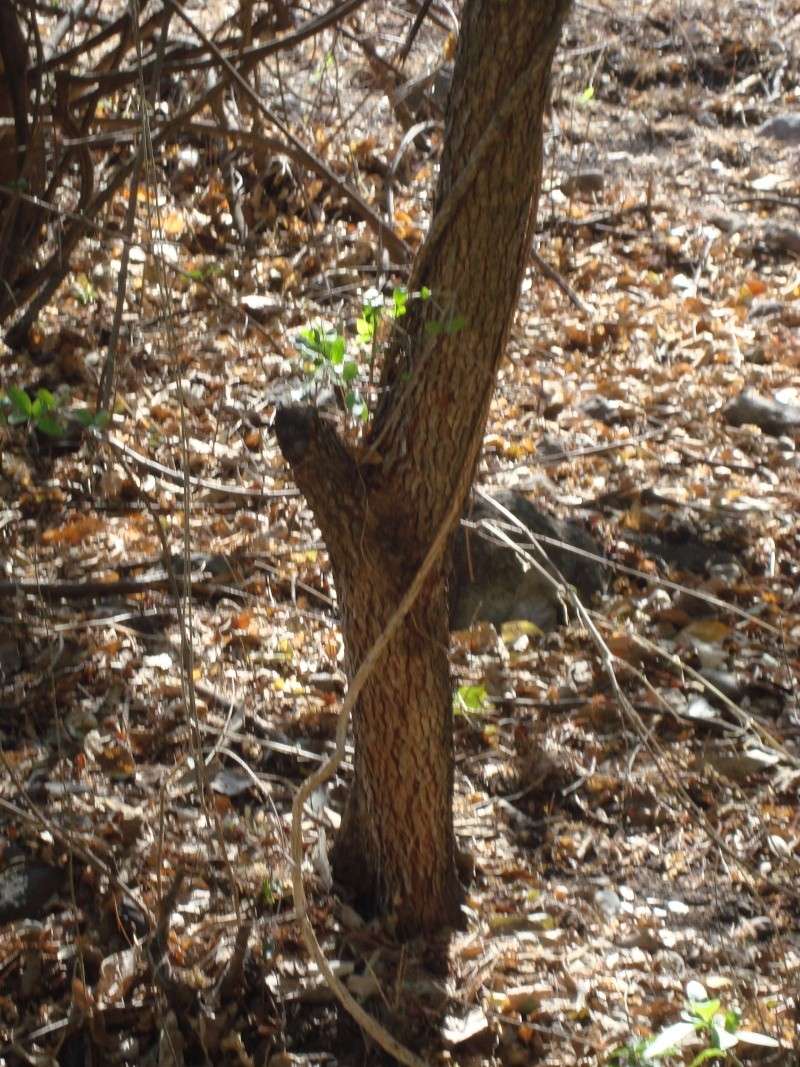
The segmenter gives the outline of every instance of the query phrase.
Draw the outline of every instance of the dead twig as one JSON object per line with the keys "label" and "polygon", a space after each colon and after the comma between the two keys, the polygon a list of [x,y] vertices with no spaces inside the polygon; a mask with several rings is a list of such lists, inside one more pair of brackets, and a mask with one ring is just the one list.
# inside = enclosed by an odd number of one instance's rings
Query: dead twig
{"label": "dead twig", "polygon": [[[29,305],[20,320],[7,332],[6,339],[12,349],[24,343],[30,328],[69,272],[71,254],[90,226],[90,221],[104,209],[133,171],[139,153],[137,148],[116,169],[103,189],[94,193],[82,214],[62,235],[57,249],[43,266],[31,274],[24,287],[14,294],[14,308]],[[325,15],[310,20],[297,30],[258,50],[244,52],[237,74],[245,84],[243,76],[259,59],[289,47],[317,34],[356,10],[366,0],[345,0]],[[215,84],[201,94],[188,106],[157,129],[151,136],[151,150],[155,150],[175,135],[204,108],[216,101],[230,80],[230,73],[226,70]],[[0,321],[9,314],[8,297],[0,299]]]}
{"label": "dead twig", "polygon": [[265,104],[236,67],[226,58],[222,52],[207,36],[176,0],[164,0],[168,5],[199,37],[223,66],[229,76],[245,94],[252,105],[274,126],[279,130],[298,155],[302,163],[327,182],[341,195],[345,197],[350,205],[375,233],[393,255],[402,263],[407,263],[411,257],[411,248],[396,234],[394,230],[348,182],[340,177],[320,158],[303,144],[291,131],[274,111]]}
{"label": "dead twig", "polygon": [[397,55],[397,59],[401,64],[404,63],[411,49],[431,6],[432,0],[422,0],[421,4],[415,18],[403,44]]}
{"label": "dead twig", "polygon": [[191,476],[186,477],[182,471],[166,466],[139,453],[122,442],[108,435],[97,434],[101,441],[137,465],[180,487],[187,481],[193,487],[234,497],[243,498],[255,503],[298,496],[299,492],[295,487],[277,490],[255,490]]}
{"label": "dead twig", "polygon": [[247,921],[241,924],[237,932],[232,955],[219,982],[216,992],[218,1001],[226,1000],[235,994],[242,984],[244,972],[244,964],[249,940],[253,927],[252,921]]}
{"label": "dead twig", "polygon": [[[561,578],[552,574],[497,526],[492,532],[535,568],[553,587],[561,599],[568,600],[593,641],[625,722],[632,726],[637,735],[670,785],[680,805],[706,833],[724,855],[736,864],[747,884],[755,888],[755,879],[734,849],[724,839],[711,823],[705,813],[692,798],[674,771],[672,763],[654,739],[652,730],[646,727],[639,713],[621,687],[616,670],[618,664],[646,683],[643,673],[613,653],[600,632],[591,613],[582,602],[575,588]],[[530,538],[532,543],[541,551],[541,543],[550,540],[534,534],[524,523],[493,498],[479,490],[478,495]],[[778,891],[785,892],[789,887],[764,877],[763,882]],[[674,666],[677,658],[658,650]],[[786,756],[794,766],[797,761],[787,752]],[[766,734],[769,744],[775,742],[771,735]],[[800,870],[800,864],[793,860],[793,867]],[[648,647],[657,647],[647,642]]]}
{"label": "dead twig", "polygon": [[[125,222],[123,232],[127,240],[123,243],[114,312],[106,356],[101,374],[96,407],[98,411],[113,410],[116,387],[118,347],[126,296],[129,264],[138,200],[138,193],[145,148],[144,141],[140,140],[129,185]],[[169,31],[171,13],[167,12],[162,21],[157,50],[156,63],[148,92],[140,91],[142,110],[149,106],[154,108]]]}
{"label": "dead twig", "polygon": [[764,194],[754,193],[752,194],[744,195],[728,198],[728,201],[733,204],[750,203],[757,205],[782,207],[786,207],[800,211],[800,197],[790,197],[780,196],[773,194]]}
{"label": "dead twig", "polygon": [[171,575],[166,572],[150,577],[126,578],[108,582],[96,581],[76,581],[6,580],[0,582],[0,596],[35,595],[47,600],[60,599],[78,600],[95,598],[100,599],[176,588],[182,595],[188,585],[199,590],[210,584],[219,584],[219,579],[199,569],[186,579],[181,574]]}
{"label": "dead twig", "polygon": [[530,257],[545,276],[555,283],[558,287],[568,298],[573,305],[587,318],[593,320],[595,317],[591,309],[579,296],[557,269],[547,262],[533,246],[530,250]]}
{"label": "dead twig", "polygon": [[185,869],[179,867],[176,871],[169,889],[161,901],[157,925],[146,946],[146,956],[150,966],[153,980],[163,993],[170,1007],[178,1014],[184,1013],[194,1005],[197,999],[197,993],[191,987],[175,978],[169,958],[169,944],[168,939],[170,919],[175,909],[186,875]]}

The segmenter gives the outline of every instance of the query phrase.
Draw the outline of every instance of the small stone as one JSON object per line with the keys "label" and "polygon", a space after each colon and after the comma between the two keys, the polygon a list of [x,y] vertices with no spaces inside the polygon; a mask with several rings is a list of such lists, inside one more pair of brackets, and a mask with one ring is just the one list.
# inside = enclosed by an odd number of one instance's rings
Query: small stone
{"label": "small stone", "polygon": [[13,855],[0,872],[0,923],[4,924],[20,919],[36,919],[45,912],[50,902],[57,897],[64,884],[64,871],[51,865],[20,853]]}
{"label": "small stone", "polygon": [[[478,499],[468,509],[465,517],[470,526],[461,526],[456,535],[450,591],[450,629],[467,630],[476,620],[498,625],[509,621],[528,620],[544,632],[553,630],[564,618],[559,599],[557,575],[552,582],[537,567],[527,565],[504,537],[547,569],[548,561],[576,590],[585,603],[602,590],[605,580],[602,564],[579,553],[585,552],[602,557],[602,549],[578,524],[559,520],[540,510],[519,492],[493,492],[493,498],[520,523],[521,528],[488,502]],[[540,542],[545,555],[538,552],[525,530],[549,540]],[[490,532],[492,526],[501,532],[495,536]]]}
{"label": "small stone", "polygon": [[784,143],[793,145],[800,144],[800,114],[791,113],[776,116],[764,122],[757,131],[759,137],[767,137]]}
{"label": "small stone", "polygon": [[733,426],[752,425],[758,426],[763,432],[779,437],[785,435],[786,431],[800,425],[800,405],[782,404],[770,399],[762,397],[750,389],[745,389],[739,395],[724,411],[725,419],[728,424]]}
{"label": "small stone", "polygon": [[594,896],[594,902],[596,906],[604,915],[607,919],[611,919],[619,912],[621,905],[620,899],[615,891],[608,889],[599,889]]}
{"label": "small stone", "polygon": [[598,194],[604,190],[605,176],[602,171],[593,169],[578,172],[567,177],[561,184],[561,191],[566,195],[589,195]]}
{"label": "small stone", "polygon": [[800,230],[789,224],[771,221],[764,224],[761,231],[761,239],[765,247],[774,252],[781,253],[790,253],[794,255],[800,255]]}

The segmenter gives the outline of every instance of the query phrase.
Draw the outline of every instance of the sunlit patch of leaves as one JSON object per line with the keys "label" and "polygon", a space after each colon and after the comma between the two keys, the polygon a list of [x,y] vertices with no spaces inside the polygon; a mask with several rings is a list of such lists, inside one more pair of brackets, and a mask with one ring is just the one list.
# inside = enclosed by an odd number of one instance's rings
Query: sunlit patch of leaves
{"label": "sunlit patch of leaves", "polygon": [[381,325],[384,320],[395,321],[407,314],[409,300],[415,298],[426,300],[430,298],[430,290],[424,286],[418,293],[409,294],[403,287],[393,289],[390,301],[377,289],[370,289],[364,294],[361,312],[356,321],[356,332],[351,349],[346,337],[334,328],[320,323],[301,329],[296,340],[296,347],[305,361],[305,372],[322,383],[339,388],[348,414],[355,420],[367,421],[369,417],[368,406],[359,386],[368,371],[370,378],[377,348],[381,340]]}
{"label": "sunlit patch of leaves", "polygon": [[668,1026],[650,1039],[637,1039],[616,1050],[608,1060],[609,1067],[644,1067],[656,1063],[684,1062],[680,1050],[688,1044],[704,1041],[705,1047],[690,1061],[690,1067],[698,1067],[708,1061],[728,1062],[737,1065],[741,1062],[733,1051],[738,1043],[773,1048],[779,1047],[779,1043],[770,1036],[739,1029],[740,1015],[735,1010],[723,1008],[719,998],[708,998],[705,988],[694,980],[687,985],[687,1000],[679,1022]]}

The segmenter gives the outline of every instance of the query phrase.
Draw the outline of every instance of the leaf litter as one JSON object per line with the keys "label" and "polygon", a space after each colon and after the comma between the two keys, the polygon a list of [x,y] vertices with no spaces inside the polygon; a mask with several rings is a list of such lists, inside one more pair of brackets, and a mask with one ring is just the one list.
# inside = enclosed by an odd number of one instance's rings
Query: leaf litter
{"label": "leaf litter", "polygon": [[[445,944],[402,946],[331,893],[324,849],[340,819],[349,765],[304,821],[312,922],[336,972],[376,1016],[434,1060],[464,1064],[603,1064],[615,1047],[679,1024],[685,986],[694,979],[796,1055],[798,801],[798,446],[800,281],[792,113],[797,104],[796,13],[780,1],[756,12],[665,5],[577,6],[556,68],[536,250],[565,286],[531,267],[494,401],[478,478],[482,485],[524,492],[552,513],[581,521],[605,547],[611,584],[592,615],[601,646],[577,617],[555,630],[481,624],[453,636],[453,676],[470,699],[456,715],[456,823],[465,888],[464,927]],[[329,751],[345,684],[334,587],[314,517],[294,490],[269,428],[278,403],[318,397],[294,345],[300,328],[352,322],[376,277],[404,278],[345,194],[271,142],[240,100],[224,128],[209,110],[158,157],[148,191],[162,215],[148,223],[141,187],[109,447],[85,435],[58,449],[30,426],[2,431],[3,636],[0,640],[3,836],[0,882],[0,1056],[7,1062],[66,1062],[93,1054],[110,1063],[356,1063],[370,1054],[307,958],[292,907],[287,839],[293,790]],[[290,130],[379,211],[391,201],[395,231],[413,250],[424,238],[441,135],[435,102],[387,95],[386,71],[375,58],[408,32],[406,16],[364,8],[347,30],[308,40],[258,69]],[[128,194],[119,191],[24,348],[2,352],[3,381],[92,406],[112,315]],[[408,60],[415,74],[439,68],[453,43],[438,16],[424,25]],[[190,568],[195,717],[189,716],[180,625]],[[191,478],[191,559],[182,550],[181,437],[185,432]],[[635,717],[622,712],[602,648]],[[226,14],[221,3],[203,12],[207,32]],[[107,105],[121,112],[132,95],[124,88]],[[153,252],[166,264],[167,306]]]}

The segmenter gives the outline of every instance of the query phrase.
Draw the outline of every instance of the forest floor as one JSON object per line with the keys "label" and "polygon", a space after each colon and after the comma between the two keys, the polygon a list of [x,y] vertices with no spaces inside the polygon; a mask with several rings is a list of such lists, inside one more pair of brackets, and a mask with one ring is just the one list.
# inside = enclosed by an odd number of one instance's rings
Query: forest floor
{"label": "forest floor", "polygon": [[[577,3],[555,68],[536,249],[552,272],[530,264],[479,465],[480,485],[523,491],[544,510],[582,522],[607,553],[609,585],[589,613],[547,634],[481,625],[453,636],[452,667],[463,700],[456,706],[456,832],[471,865],[462,928],[437,945],[403,944],[335,896],[325,855],[347,795],[348,763],[303,825],[311,922],[335,970],[368,1009],[429,1063],[590,1065],[679,1021],[689,991],[741,1014],[741,1029],[771,1036],[779,1045],[737,1044],[743,1062],[797,1064],[800,955],[800,147],[800,16],[792,2]],[[336,601],[324,545],[270,430],[278,404],[326,392],[297,345],[299,330],[323,321],[353,339],[365,291],[404,284],[408,268],[384,251],[351,194],[356,189],[413,252],[425,237],[442,134],[437,99],[424,93],[390,101],[388,89],[443,65],[454,41],[446,7],[434,3],[402,70],[387,71],[373,53],[394,56],[414,21],[411,9],[368,4],[337,26],[264,60],[250,81],[284,126],[280,131],[240,92],[192,119],[142,173],[116,362],[116,405],[107,432],[83,433],[67,412],[95,404],[115,313],[129,189],[118,190],[72,258],[71,270],[21,347],[0,349],[1,385],[60,398],[58,437],[29,421],[0,430],[0,827],[0,1064],[369,1064],[385,1060],[339,1006],[305,950],[294,910],[288,853],[292,795],[330,751],[345,685]],[[92,165],[103,180],[132,145],[135,83],[100,101],[87,132],[117,131],[114,147],[91,146]],[[205,88],[201,70],[162,78],[162,118]],[[225,49],[238,31],[221,2],[202,8],[203,25]],[[344,192],[303,163],[303,146],[349,186]],[[74,61],[74,71],[99,70],[104,45]],[[357,383],[368,402],[370,363],[362,349]],[[68,208],[77,170],[67,168],[61,206]],[[661,1062],[688,1063],[702,1043]],[[56,20],[38,16],[45,45]]]}

